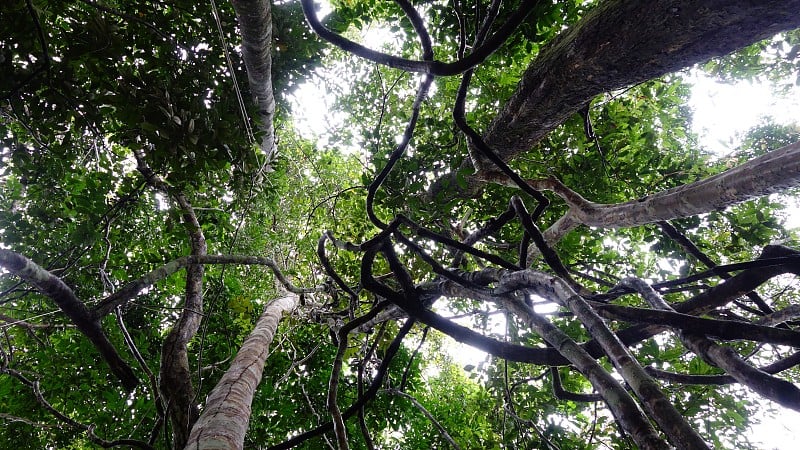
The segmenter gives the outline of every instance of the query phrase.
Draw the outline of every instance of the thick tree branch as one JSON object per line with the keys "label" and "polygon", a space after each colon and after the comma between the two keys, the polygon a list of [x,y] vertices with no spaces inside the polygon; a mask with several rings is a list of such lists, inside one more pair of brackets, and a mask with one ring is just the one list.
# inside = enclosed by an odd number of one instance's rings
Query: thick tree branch
{"label": "thick tree branch", "polygon": [[[746,0],[662,0],[647,2],[635,0],[602,1],[575,25],[562,33],[542,50],[525,72],[515,92],[492,122],[482,137],[506,162],[521,153],[528,151],[551,131],[577,112],[597,95],[655,78],[731,52],[783,31],[800,27],[800,0],[773,0],[754,2]],[[453,190],[457,185],[454,170],[452,175],[432,186],[430,193],[434,195],[446,187]],[[458,195],[467,196],[475,195],[482,184],[479,175],[468,178],[468,188]]]}
{"label": "thick tree branch", "polygon": [[[560,329],[525,305],[519,296],[524,295],[504,286],[485,296],[519,317],[521,321],[542,337],[547,342],[562,356],[575,366],[588,379],[603,398],[617,420],[642,449],[664,449],[668,447],[665,441],[660,438],[634,400],[620,384],[592,357],[580,346]],[[453,326],[449,321],[434,321],[435,314],[424,307],[407,271],[403,268],[390,243],[385,242],[380,247],[394,275],[402,287],[402,292],[398,292],[379,282],[372,275],[372,268],[376,252],[374,249],[367,250],[362,260],[361,280],[365,288],[390,300],[405,310],[410,316],[426,324],[446,332],[440,325]],[[478,334],[477,338],[486,337]]]}
{"label": "thick tree branch", "polygon": [[[699,181],[663,191],[639,199],[617,204],[600,204],[589,201],[554,178],[531,180],[527,182],[535,189],[550,190],[563,199],[570,208],[565,215],[543,233],[548,244],[553,245],[570,231],[579,225],[608,228],[623,228],[687,217],[719,210],[751,199],[784,191],[789,188],[800,185],[800,141],[763,155],[736,167]],[[482,179],[512,186],[517,185],[500,173],[484,174]],[[536,247],[529,250],[529,261],[538,254]]]}
{"label": "thick tree branch", "polygon": [[[677,334],[687,348],[708,362],[722,369],[739,382],[765,397],[782,405],[800,411],[800,389],[791,382],[775,377],[748,364],[731,348],[722,346],[699,334],[678,330]],[[630,278],[623,280],[621,284],[634,289],[653,307],[668,311],[672,309],[647,283],[639,279]]]}
{"label": "thick tree branch", "polygon": [[26,257],[10,250],[0,248],[0,266],[31,284],[52,300],[90,341],[97,349],[112,371],[120,380],[127,390],[133,390],[138,384],[138,379],[131,368],[118,353],[101,328],[99,321],[95,320],[90,311],[76,296],[72,290],[60,279]]}
{"label": "thick tree branch", "polygon": [[[572,311],[592,337],[598,342],[609,359],[638,397],[647,413],[660,427],[675,446],[681,449],[691,450],[709,448],[701,436],[694,430],[666,397],[657,384],[644,370],[617,335],[613,333],[582,297],[575,293],[568,283],[560,278],[537,271],[526,270],[507,274],[498,285],[494,292],[505,292],[508,288],[514,291],[531,292],[556,302]],[[531,316],[532,309],[525,307],[516,309]],[[595,385],[600,394],[605,395],[600,387]],[[552,340],[542,335],[552,345]]]}
{"label": "thick tree branch", "polygon": [[661,309],[638,308],[595,302],[591,302],[591,306],[602,316],[611,319],[644,324],[663,325],[689,332],[701,334],[725,340],[749,340],[780,345],[786,345],[800,347],[800,332],[792,330],[748,323],[740,321],[703,318]]}

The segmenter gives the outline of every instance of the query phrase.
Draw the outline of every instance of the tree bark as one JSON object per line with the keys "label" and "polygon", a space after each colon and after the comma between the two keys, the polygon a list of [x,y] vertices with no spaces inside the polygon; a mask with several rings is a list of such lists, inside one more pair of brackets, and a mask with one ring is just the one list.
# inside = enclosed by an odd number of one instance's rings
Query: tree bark
{"label": "tree bark", "polygon": [[[550,132],[578,111],[597,95],[655,78],[728,53],[783,31],[800,27],[800,0],[772,0],[755,2],[743,0],[664,0],[645,2],[634,0],[602,1],[574,26],[566,30],[545,47],[527,68],[515,92],[502,108],[483,135],[484,140],[506,161],[529,150]],[[430,193],[435,195],[445,189],[458,189],[455,172],[432,185]],[[484,182],[479,176],[468,177],[466,189],[455,194],[461,196],[475,195]],[[479,156],[474,166],[494,170],[492,163]]]}
{"label": "tree bark", "polygon": [[639,199],[616,205],[603,205],[591,203],[584,205],[576,205],[574,216],[581,223],[588,226],[613,228],[630,227],[665,220],[681,218],[723,209],[729,206],[754,198],[780,192],[800,184],[800,141],[766,154],[734,168],[697,182],[681,186]]}
{"label": "tree bark", "polygon": [[114,374],[119,378],[123,385],[128,391],[132,391],[138,384],[138,380],[132,369],[119,354],[103,331],[98,320],[94,319],[91,313],[84,303],[79,300],[70,287],[65,284],[62,280],[26,257],[10,250],[0,248],[0,267],[4,268],[32,285],[52,300],[90,341],[95,346]]}
{"label": "tree bark", "polygon": [[265,308],[255,327],[239,350],[230,367],[209,395],[203,413],[194,425],[185,448],[187,450],[200,450],[242,449],[250,418],[252,401],[257,387],[261,380],[265,362],[269,352],[269,347],[275,335],[278,324],[284,313],[289,312],[295,308],[299,302],[299,296],[295,294],[289,294],[270,302]]}
{"label": "tree bark", "polygon": [[[552,191],[566,202],[569,208],[566,214],[544,232],[544,238],[552,246],[570,231],[579,225],[608,228],[619,228],[632,227],[667,220],[677,219],[719,210],[750,199],[784,191],[789,188],[800,185],[800,141],[763,155],[734,168],[697,182],[684,185],[620,204],[599,204],[591,202],[553,178],[540,180],[528,180],[529,184],[536,189]],[[493,176],[489,179],[499,183],[510,184],[506,178]],[[534,246],[529,249],[529,262],[539,253]]]}
{"label": "tree bark", "polygon": [[[543,233],[548,244],[554,244],[577,226],[582,225],[609,228],[619,228],[632,227],[667,220],[683,218],[719,210],[755,198],[781,192],[789,188],[800,185],[800,142],[796,142],[721,173],[696,182],[663,191],[638,199],[618,204],[600,204],[589,201],[554,178],[526,181],[535,189],[552,191],[567,203],[569,210]],[[512,186],[512,182],[502,175],[492,174],[482,179]],[[535,248],[530,248],[529,257],[535,256],[539,251]]]}
{"label": "tree bark", "polygon": [[[195,400],[195,392],[193,387],[188,355],[188,344],[198,331],[203,313],[203,287],[204,265],[195,263],[187,268],[186,279],[185,301],[178,320],[165,339],[162,348],[160,371],[160,389],[167,402],[169,414],[173,427],[173,447],[182,448],[185,444],[191,429],[197,419],[199,414]],[[184,221],[191,240],[192,256],[206,256],[207,245],[201,228],[193,210],[184,197],[179,195],[181,205],[184,210]]]}
{"label": "tree bark", "polygon": [[232,0],[232,4],[236,13],[242,38],[242,52],[248,76],[249,86],[257,105],[259,113],[259,127],[262,133],[261,149],[267,157],[267,161],[271,161],[275,149],[274,130],[273,122],[275,110],[275,102],[272,85],[271,74],[272,25],[271,18],[271,4],[269,0]]}
{"label": "tree bark", "polygon": [[[164,340],[161,357],[159,387],[167,405],[168,415],[173,427],[173,447],[177,449],[185,446],[189,433],[199,414],[195,399],[188,357],[188,344],[198,331],[203,313],[203,284],[204,268],[203,264],[190,264],[186,270],[185,300],[178,321],[169,332]],[[149,185],[167,195],[180,209],[184,227],[189,238],[192,257],[202,257],[207,255],[207,244],[199,221],[191,204],[183,193],[174,189],[157,176],[146,162],[144,153],[139,149],[134,148],[133,152],[137,162],[137,169],[143,176]]]}

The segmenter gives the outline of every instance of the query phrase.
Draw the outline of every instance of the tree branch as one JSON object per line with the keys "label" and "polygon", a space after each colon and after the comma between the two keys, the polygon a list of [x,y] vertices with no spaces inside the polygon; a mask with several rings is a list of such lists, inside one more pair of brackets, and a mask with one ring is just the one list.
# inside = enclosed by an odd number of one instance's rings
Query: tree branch
{"label": "tree branch", "polygon": [[300,288],[293,285],[284,275],[275,261],[269,258],[243,255],[188,255],[176,259],[144,275],[138,279],[128,283],[118,290],[104,299],[93,308],[92,313],[95,318],[99,319],[110,313],[117,307],[125,304],[134,298],[143,290],[179,271],[194,264],[225,264],[260,265],[269,267],[280,283],[290,292],[298,294],[305,294],[319,291],[323,288]]}
{"label": "tree branch", "polygon": [[405,398],[409,400],[437,429],[443,438],[456,450],[460,450],[460,447],[441,424],[417,399],[403,391],[391,388],[384,390],[384,392]]}
{"label": "tree branch", "polygon": [[0,266],[34,286],[55,303],[75,325],[80,332],[85,335],[100,353],[112,371],[119,379],[127,390],[132,391],[138,384],[138,379],[129,365],[123,360],[101,328],[99,321],[95,320],[90,311],[76,296],[72,290],[59,278],[26,257],[10,250],[0,248]]}
{"label": "tree branch", "polygon": [[[200,264],[192,264],[187,267],[186,276],[185,300],[177,323],[172,327],[164,341],[162,349],[160,372],[160,387],[169,407],[168,411],[173,425],[173,445],[177,448],[183,448],[187,441],[189,433],[199,414],[196,404],[194,400],[195,395],[189,368],[187,345],[197,332],[199,328],[203,310],[203,284],[204,266]],[[140,149],[133,149],[137,164],[137,170],[142,174],[149,185],[167,195],[179,206],[183,219],[183,224],[189,238],[192,256],[204,256],[207,252],[206,240],[193,207],[183,193],[170,186],[154,173],[146,162],[144,154]]]}
{"label": "tree branch", "polygon": [[[738,381],[765,397],[787,407],[800,411],[800,389],[792,383],[761,371],[748,364],[731,348],[721,346],[699,334],[679,330],[677,334],[687,348],[708,362],[722,369]],[[655,308],[671,310],[670,306],[643,280],[632,278],[623,279],[621,284],[634,289],[641,294],[644,299]]]}
{"label": "tree branch", "polygon": [[[545,47],[529,65],[512,97],[507,101],[483,135],[485,141],[507,161],[520,154],[531,150],[535,144],[577,112],[597,95],[636,84],[726,54],[783,31],[800,27],[800,0],[772,0],[756,2],[745,0],[661,0],[653,2],[642,2],[635,0],[613,0],[599,3],[576,24],[563,32]],[[432,199],[447,187],[455,188],[457,170],[437,181],[428,192]],[[455,194],[459,196],[474,196],[482,185],[480,173],[469,177],[467,189]]]}

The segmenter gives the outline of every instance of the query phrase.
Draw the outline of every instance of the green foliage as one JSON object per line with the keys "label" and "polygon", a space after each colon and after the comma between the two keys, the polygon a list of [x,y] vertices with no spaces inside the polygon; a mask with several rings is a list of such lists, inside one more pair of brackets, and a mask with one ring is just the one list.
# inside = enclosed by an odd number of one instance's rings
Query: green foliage
{"label": "green foliage", "polygon": [[[386,164],[408,120],[418,78],[328,48],[304,25],[298,1],[273,4],[273,80],[279,105],[276,124],[279,153],[268,169],[258,148],[259,136],[246,132],[257,112],[246,90],[247,73],[235,50],[229,65],[223,49],[240,45],[230,4],[220,2],[220,36],[210,4],[180,0],[168,2],[7,0],[0,8],[0,24],[15,24],[0,36],[0,244],[29,257],[61,278],[90,307],[122,286],[190,251],[180,209],[145,185],[132,154],[141,149],[152,169],[191,201],[212,253],[270,256],[297,286],[331,284],[316,255],[317,240],[326,229],[355,244],[373,237],[378,230],[366,220],[366,187]],[[703,152],[690,132],[689,87],[675,74],[594,99],[589,111],[597,141],[586,136],[582,118],[574,116],[511,165],[524,178],[556,177],[592,202],[620,203],[698,180],[798,139],[798,128],[759,124],[733,156],[721,159]],[[407,392],[428,410],[462,448],[567,448],[628,447],[603,404],[555,400],[548,370],[491,358],[465,372],[444,353],[440,335],[412,359],[416,330],[389,367],[387,386],[396,387],[407,374]],[[40,383],[42,393],[58,411],[81,423],[94,425],[98,437],[147,440],[157,425],[155,398],[143,367],[133,367],[144,383],[131,393],[123,392],[93,348],[46,297],[5,275],[0,282],[0,314],[43,327],[14,326],[2,318],[4,365]],[[452,105],[460,77],[438,78],[424,103],[412,144],[376,195],[376,212],[384,221],[402,213],[432,230],[461,239],[504,211],[516,189],[490,185],[475,198],[443,201],[425,196],[432,182],[455,171],[455,188],[464,189],[472,172],[461,164],[468,158],[467,142],[453,124]],[[331,313],[352,306],[355,317],[367,312],[375,300],[362,292],[356,300],[319,295],[312,299],[331,307],[323,313],[292,316],[281,322],[255,400],[245,447],[265,447],[327,421],[326,396],[334,354],[330,324],[343,319]],[[199,404],[220,378],[269,299],[278,294],[273,275],[263,267],[206,266],[202,330],[189,346],[193,381]],[[615,231],[580,228],[565,236],[555,248],[566,265],[595,277],[584,284],[595,291],[629,274],[659,280],[685,276],[706,269],[653,225]],[[539,2],[519,32],[477,69],[468,97],[467,120],[483,131],[516,88],[521,74],[543,46],[592,7],[593,1]],[[722,263],[753,259],[769,241],[797,242],[797,235],[782,228],[781,200],[765,198],[673,223],[713,260]],[[0,373],[0,412],[45,426],[6,420],[0,434],[1,448],[93,448],[85,433],[57,422],[18,379]],[[720,447],[748,448],[745,430],[758,406],[736,388],[698,387],[667,391],[680,410]],[[157,374],[164,336],[177,320],[185,292],[185,275],[181,271],[143,291],[120,311],[123,323],[150,370]],[[421,51],[413,28],[396,3],[341,0],[326,21],[330,28],[362,40],[371,27],[391,53],[417,59]],[[446,448],[446,440],[408,399],[383,391],[366,409],[366,422],[376,443],[384,448]],[[783,79],[797,67],[797,31],[706,64],[706,69],[723,77]],[[371,380],[399,326],[391,321],[383,333],[355,333],[346,352],[338,403],[344,409],[356,399],[359,365]],[[295,131],[293,117],[318,104],[289,108],[290,95],[312,79],[325,87],[342,122],[330,124],[325,147]],[[634,350],[644,365],[689,374],[716,374],[720,371],[688,353],[674,338],[646,340]],[[472,327],[500,340],[537,347],[543,339],[514,319],[499,330],[487,304],[456,298],[446,308],[453,313],[474,313]],[[459,25],[451,3],[412,2],[424,12],[439,60],[457,60]],[[476,247],[516,261],[522,227],[510,223]],[[361,255],[327,244],[332,268],[358,291]],[[590,383],[569,366],[558,369],[566,391],[590,394]],[[474,38],[474,23],[487,12],[482,2],[461,2],[468,43]],[[108,315],[101,324],[125,360],[135,364],[114,317]],[[763,290],[773,306],[786,306],[797,289],[777,281]],[[403,254],[414,280],[434,280],[429,263]],[[566,315],[551,321],[576,340],[589,336],[579,322]],[[567,210],[563,201],[551,195],[552,204],[537,224],[549,226]],[[353,449],[367,448],[354,418],[347,423]],[[420,239],[432,258],[447,262],[452,252]],[[736,349],[767,359],[767,349],[736,343]],[[169,448],[169,436],[162,426],[155,447]],[[323,448],[325,439],[316,437],[301,448]],[[390,273],[384,261],[378,260],[376,276]],[[475,270],[480,266],[469,256],[461,268]],[[501,7],[500,24],[517,5]],[[675,292],[667,300],[682,301],[688,294]],[[619,303],[643,306],[631,295]]]}
{"label": "green foliage", "polygon": [[800,64],[800,31],[792,30],[750,46],[727,56],[711,60],[704,65],[704,69],[716,76],[729,80],[746,79],[750,80],[761,79],[769,79],[778,83],[779,91],[786,93],[790,92],[793,86],[800,86],[800,75],[798,71]]}

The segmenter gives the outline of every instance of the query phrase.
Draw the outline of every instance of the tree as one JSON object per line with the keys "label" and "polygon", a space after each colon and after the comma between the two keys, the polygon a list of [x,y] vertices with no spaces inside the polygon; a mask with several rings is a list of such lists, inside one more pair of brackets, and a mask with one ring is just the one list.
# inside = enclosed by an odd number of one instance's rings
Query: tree
{"label": "tree", "polygon": [[[321,22],[311,0],[275,3],[244,0],[223,4],[19,0],[2,6],[2,22],[19,24],[1,37],[3,131],[0,265],[3,269],[0,413],[8,424],[0,439],[33,446],[176,448],[377,448],[381,447],[544,448],[749,446],[746,427],[758,396],[799,411],[796,286],[781,275],[798,273],[800,253],[791,246],[797,237],[780,226],[780,205],[769,199],[800,184],[800,132],[763,126],[729,159],[714,159],[694,146],[684,83],[675,72],[699,63],[728,76],[766,72],[775,79],[797,67],[798,1],[535,2],[342,2]],[[303,139],[293,128],[289,92],[327,69],[330,94],[349,121],[328,140],[332,147],[361,149],[350,156]],[[488,352],[489,360],[466,375],[434,344],[445,339],[440,333]],[[396,45],[371,49],[352,38],[374,22]],[[761,54],[781,62],[754,70]],[[471,326],[450,319],[447,314],[466,316]]]}

